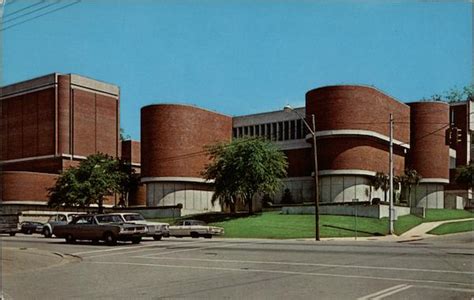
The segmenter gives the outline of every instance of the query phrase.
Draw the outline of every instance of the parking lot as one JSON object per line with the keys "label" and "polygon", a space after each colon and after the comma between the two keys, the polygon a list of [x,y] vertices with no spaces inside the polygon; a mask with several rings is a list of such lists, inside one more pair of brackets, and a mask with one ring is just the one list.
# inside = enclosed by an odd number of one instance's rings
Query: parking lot
{"label": "parking lot", "polygon": [[429,239],[407,243],[346,241],[278,240],[212,239],[171,238],[158,241],[147,239],[138,245],[122,243],[114,247],[84,243],[68,244],[58,239],[46,239],[38,235],[29,236],[20,234],[15,237],[2,237],[2,247],[12,252],[52,253],[58,257],[51,265],[36,267],[31,263],[31,270],[3,272],[2,281],[4,295],[6,299],[96,298],[105,299],[109,298],[120,299],[141,298],[145,299],[170,298],[217,299],[228,298],[265,299],[270,298],[343,299],[470,299],[474,294],[473,246],[471,233],[442,238]]}

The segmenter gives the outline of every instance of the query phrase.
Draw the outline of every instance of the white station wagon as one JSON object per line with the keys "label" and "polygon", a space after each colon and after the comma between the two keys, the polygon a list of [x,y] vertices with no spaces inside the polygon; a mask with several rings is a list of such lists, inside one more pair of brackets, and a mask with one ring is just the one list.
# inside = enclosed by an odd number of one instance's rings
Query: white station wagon
{"label": "white station wagon", "polygon": [[120,216],[124,223],[132,223],[142,225],[146,225],[148,230],[146,237],[147,236],[151,236],[155,240],[160,240],[164,237],[169,237],[169,223],[151,222],[147,221],[141,214],[137,213],[112,213],[108,215],[115,215]]}
{"label": "white station wagon", "polygon": [[177,223],[177,225],[171,226],[169,228],[170,236],[180,237],[189,236],[196,238],[201,237],[208,238],[212,238],[213,235],[220,235],[224,233],[224,229],[220,227],[212,226],[207,225],[205,222],[197,220],[182,220]]}

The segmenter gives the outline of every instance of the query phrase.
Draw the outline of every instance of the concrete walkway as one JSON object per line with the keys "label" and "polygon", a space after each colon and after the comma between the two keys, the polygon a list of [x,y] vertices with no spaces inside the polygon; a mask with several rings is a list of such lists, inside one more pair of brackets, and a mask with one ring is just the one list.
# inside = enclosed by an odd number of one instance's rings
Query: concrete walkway
{"label": "concrete walkway", "polygon": [[[414,227],[406,232],[399,236],[395,235],[378,236],[362,237],[358,237],[357,240],[360,241],[377,241],[400,242],[407,242],[412,241],[421,240],[425,238],[437,236],[426,233],[442,224],[455,222],[468,221],[474,221],[474,218],[467,218],[465,219],[458,219],[442,221],[434,222],[426,222]],[[347,240],[354,241],[356,237],[346,237],[344,238],[323,238],[322,240],[332,241],[340,240],[342,241]]]}
{"label": "concrete walkway", "polygon": [[417,238],[432,237],[433,235],[427,233],[442,224],[449,223],[467,221],[473,221],[474,219],[474,218],[468,218],[466,219],[460,219],[441,221],[433,222],[429,222],[423,223],[411,229],[399,236],[399,238]]}

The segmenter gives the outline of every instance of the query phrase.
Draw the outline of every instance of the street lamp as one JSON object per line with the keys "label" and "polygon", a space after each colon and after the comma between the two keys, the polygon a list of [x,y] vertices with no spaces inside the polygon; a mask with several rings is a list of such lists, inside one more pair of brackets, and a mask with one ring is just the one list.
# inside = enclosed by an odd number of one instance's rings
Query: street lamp
{"label": "street lamp", "polygon": [[320,231],[319,208],[319,197],[318,174],[317,153],[316,134],[315,117],[312,113],[312,126],[311,128],[304,118],[294,109],[291,106],[287,105],[283,107],[285,112],[293,112],[298,115],[298,116],[303,122],[311,134],[313,138],[314,170],[314,191],[315,197],[314,201],[315,205],[315,237],[316,241],[320,241]]}

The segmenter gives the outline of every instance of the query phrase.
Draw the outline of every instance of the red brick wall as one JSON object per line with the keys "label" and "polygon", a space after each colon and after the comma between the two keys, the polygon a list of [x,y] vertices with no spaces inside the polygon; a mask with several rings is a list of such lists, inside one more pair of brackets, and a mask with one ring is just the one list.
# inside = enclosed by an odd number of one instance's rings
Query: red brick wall
{"label": "red brick wall", "polygon": [[301,177],[310,176],[314,169],[313,163],[312,148],[305,148],[303,149],[285,150],[284,152],[288,159],[288,172],[287,177]]}
{"label": "red brick wall", "polygon": [[144,159],[142,163],[142,177],[201,177],[200,174],[208,160],[203,150],[204,146],[220,141],[230,141],[232,132],[232,118],[230,117],[187,105],[152,105],[141,108],[141,155]]}
{"label": "red brick wall", "polygon": [[[340,137],[336,138],[329,138],[318,140],[318,168],[321,170],[332,170],[355,169],[368,171],[389,173],[389,153],[388,144],[382,144],[374,139],[355,137]],[[405,159],[402,149],[395,149],[394,154],[394,171],[395,175],[402,174],[405,166]]]}
{"label": "red brick wall", "polygon": [[445,133],[449,123],[449,108],[448,104],[440,102],[418,102],[409,104],[411,108],[411,121],[412,125],[411,140],[411,148],[409,152],[409,163],[410,167],[416,170],[423,178],[440,178],[449,179],[449,148],[445,143]]}
{"label": "red brick wall", "polygon": [[317,131],[344,129],[354,129],[374,131],[389,137],[389,116],[391,112],[394,116],[394,120],[398,123],[394,131],[394,138],[401,141],[408,143],[410,136],[410,110],[408,106],[388,96],[373,88],[361,86],[330,86],[312,90],[306,93],[306,115],[315,114]]}
{"label": "red brick wall", "polygon": [[55,185],[58,175],[32,172],[7,172],[9,171],[0,173],[1,195],[2,202],[15,201],[48,201],[48,194],[47,189]]}
{"label": "red brick wall", "polygon": [[72,93],[73,101],[73,151],[74,155],[87,156],[94,153],[101,152],[114,156],[118,156],[117,115],[118,101],[114,98],[82,90],[73,89]]}
{"label": "red brick wall", "polygon": [[143,185],[140,185],[137,191],[129,195],[129,206],[146,206],[146,187],[143,183]]}
{"label": "red brick wall", "polygon": [[71,120],[71,100],[70,75],[59,75],[58,78],[58,152],[70,154],[72,152],[70,140]]}
{"label": "red brick wall", "polygon": [[43,90],[5,99],[0,101],[1,111],[1,128],[0,133],[1,155],[0,160],[8,160],[28,157],[48,155],[53,155],[55,151],[55,91],[53,87],[49,89]]}
{"label": "red brick wall", "polygon": [[133,163],[135,163],[140,164],[141,160],[140,146],[140,142],[136,141],[128,140],[121,142],[121,157]]}

